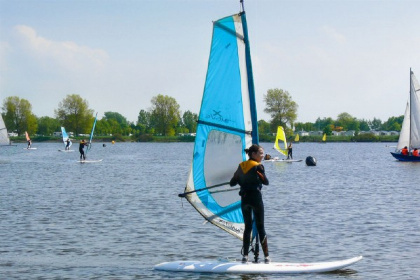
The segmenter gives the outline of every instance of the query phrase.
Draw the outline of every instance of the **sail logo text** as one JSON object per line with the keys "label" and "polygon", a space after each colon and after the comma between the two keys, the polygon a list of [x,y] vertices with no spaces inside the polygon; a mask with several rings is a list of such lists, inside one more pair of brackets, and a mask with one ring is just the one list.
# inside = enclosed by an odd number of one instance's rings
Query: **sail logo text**
{"label": "sail logo text", "polygon": [[238,234],[243,234],[243,228],[239,228],[234,226],[235,225],[231,223],[221,219],[217,219],[219,220],[217,222],[222,226]]}
{"label": "sail logo text", "polygon": [[221,113],[221,111],[219,111],[213,110],[213,113],[212,114],[208,114],[206,117],[206,118],[214,120],[217,120],[225,123],[229,123],[233,121],[232,120],[224,118]]}

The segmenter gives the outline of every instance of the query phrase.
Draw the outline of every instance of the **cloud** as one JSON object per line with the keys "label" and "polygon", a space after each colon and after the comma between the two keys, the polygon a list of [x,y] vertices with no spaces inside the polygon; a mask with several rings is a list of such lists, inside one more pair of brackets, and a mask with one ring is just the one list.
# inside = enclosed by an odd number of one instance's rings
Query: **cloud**
{"label": "cloud", "polygon": [[35,59],[44,60],[44,64],[53,63],[55,67],[58,66],[68,71],[99,71],[105,68],[107,62],[109,57],[106,51],[99,49],[93,49],[85,46],[81,46],[74,42],[70,41],[55,41],[39,36],[34,28],[24,25],[18,25],[14,27],[14,31],[18,39],[18,46],[29,55]]}
{"label": "cloud", "polygon": [[326,26],[326,25],[321,28],[321,32],[326,35],[334,41],[338,43],[343,44],[347,42],[346,36],[345,36],[337,31],[336,29],[330,26]]}

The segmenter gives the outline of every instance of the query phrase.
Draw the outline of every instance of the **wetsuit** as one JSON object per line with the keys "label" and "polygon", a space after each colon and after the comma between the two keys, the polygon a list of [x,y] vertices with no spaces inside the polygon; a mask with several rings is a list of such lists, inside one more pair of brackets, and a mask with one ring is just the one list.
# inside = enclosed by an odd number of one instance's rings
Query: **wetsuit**
{"label": "wetsuit", "polygon": [[84,151],[84,146],[85,146],[88,144],[84,141],[80,141],[79,149],[80,155],[80,160],[82,160],[82,157],[84,161],[86,159]]}
{"label": "wetsuit", "polygon": [[291,158],[292,159],[293,159],[292,152],[292,145],[290,144],[288,148],[288,152],[287,159]]}
{"label": "wetsuit", "polygon": [[70,140],[68,139],[67,138],[65,150],[69,150],[70,148]]}
{"label": "wetsuit", "polygon": [[240,185],[241,205],[245,226],[243,237],[243,250],[244,255],[248,255],[250,243],[250,239],[252,230],[252,213],[254,213],[256,226],[264,254],[267,258],[268,252],[267,239],[264,224],[264,206],[261,192],[262,184],[268,185],[269,181],[265,175],[263,165],[251,159],[241,163],[230,181],[231,186],[238,184]]}

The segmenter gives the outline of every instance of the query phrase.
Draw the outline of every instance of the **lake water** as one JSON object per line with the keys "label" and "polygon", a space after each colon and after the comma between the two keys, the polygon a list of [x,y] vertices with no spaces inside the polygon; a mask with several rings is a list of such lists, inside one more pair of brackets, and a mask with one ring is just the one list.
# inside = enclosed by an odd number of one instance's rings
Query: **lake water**
{"label": "lake water", "polygon": [[[177,194],[183,191],[191,163],[193,143],[136,143],[96,144],[88,154],[88,159],[104,159],[100,163],[78,164],[78,152],[68,153],[57,152],[63,147],[58,143],[32,143],[38,150],[24,150],[24,143],[16,147],[0,148],[0,279],[257,279],[420,279],[420,163],[405,163],[394,160],[390,154],[389,143],[302,143],[294,145],[294,159],[304,159],[310,155],[315,157],[318,163],[316,167],[307,167],[305,161],[297,163],[264,163],[271,184],[263,189],[269,249],[272,261],[303,262],[327,261],[363,255],[363,260],[347,269],[332,273],[301,275],[220,275],[158,272],[153,270],[154,265],[167,261],[199,259],[211,260],[223,257],[240,258],[241,242],[210,224],[203,224],[203,219],[186,200],[178,198]],[[276,155],[271,143],[262,143],[268,153]]]}

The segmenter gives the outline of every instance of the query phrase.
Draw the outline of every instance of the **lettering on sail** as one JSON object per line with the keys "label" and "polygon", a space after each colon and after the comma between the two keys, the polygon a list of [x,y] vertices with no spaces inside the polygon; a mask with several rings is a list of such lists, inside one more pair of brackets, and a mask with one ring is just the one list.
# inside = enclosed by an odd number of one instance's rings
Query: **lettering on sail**
{"label": "lettering on sail", "polygon": [[242,228],[235,227],[235,225],[234,224],[221,219],[217,219],[217,223],[226,228],[238,234],[243,234],[244,229]]}

